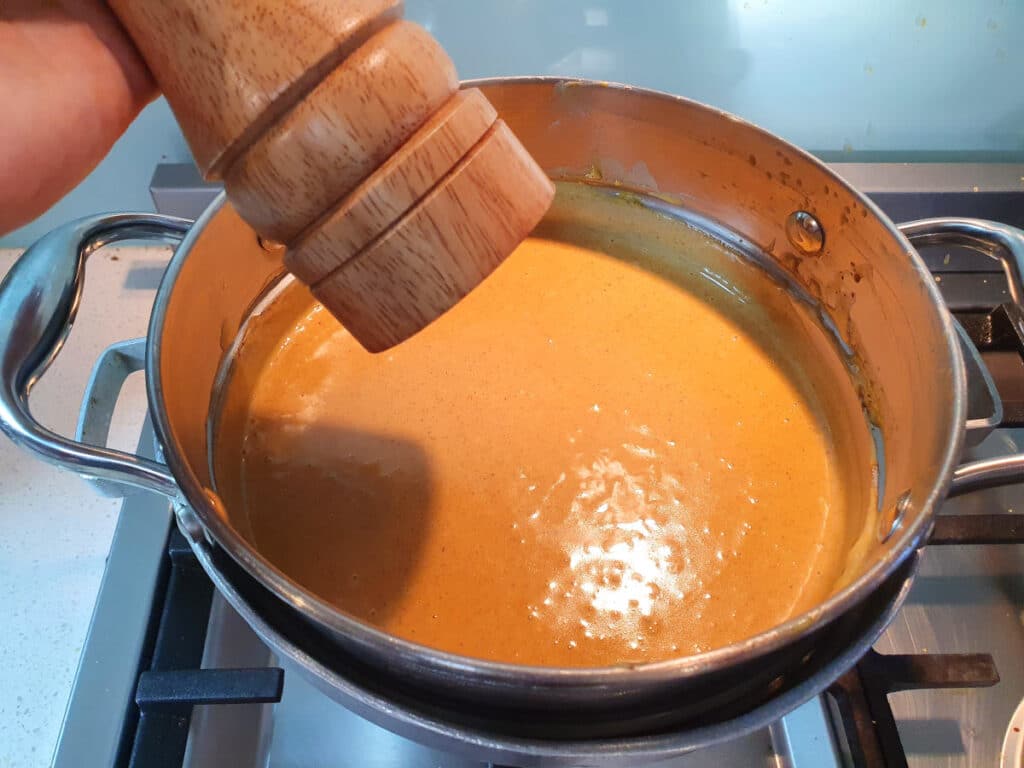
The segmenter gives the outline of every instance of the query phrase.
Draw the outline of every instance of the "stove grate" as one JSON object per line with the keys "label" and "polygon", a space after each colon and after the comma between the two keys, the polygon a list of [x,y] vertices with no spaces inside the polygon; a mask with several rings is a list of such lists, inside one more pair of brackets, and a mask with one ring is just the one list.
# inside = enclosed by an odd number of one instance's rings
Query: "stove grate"
{"label": "stove grate", "polygon": [[[186,752],[192,707],[198,704],[257,703],[279,702],[283,687],[283,670],[276,668],[250,669],[200,669],[213,588],[181,533],[174,528],[168,541],[164,601],[153,609],[149,647],[141,662],[133,711],[129,713],[117,765],[121,768],[181,766]],[[906,768],[907,760],[888,698],[890,693],[931,688],[965,688],[993,686],[1000,680],[991,654],[882,654],[872,650],[829,688],[828,696],[839,729],[838,738],[847,763],[857,768]],[[929,542],[930,546],[1024,544],[1024,514],[938,514]],[[957,312],[957,317],[983,354],[1016,352],[1024,361],[1024,319],[1014,307],[1001,306],[990,312]],[[1004,426],[1024,426],[1024,403],[1004,397]]]}
{"label": "stove grate", "polygon": [[116,764],[120,768],[180,768],[185,756],[193,706],[200,704],[261,703],[279,701],[283,690],[283,670],[276,668],[246,669],[202,669],[201,665],[213,592],[213,587],[181,533],[174,527],[169,538],[166,556],[167,578],[163,604],[153,608],[150,636],[152,641],[142,659],[133,709],[130,713]]}
{"label": "stove grate", "polygon": [[838,716],[845,742],[840,745],[849,764],[857,768],[908,768],[907,760],[888,698],[890,692],[936,688],[957,688],[989,687],[999,682],[999,676],[990,654],[883,654],[871,650],[849,671],[836,681],[828,692]]}

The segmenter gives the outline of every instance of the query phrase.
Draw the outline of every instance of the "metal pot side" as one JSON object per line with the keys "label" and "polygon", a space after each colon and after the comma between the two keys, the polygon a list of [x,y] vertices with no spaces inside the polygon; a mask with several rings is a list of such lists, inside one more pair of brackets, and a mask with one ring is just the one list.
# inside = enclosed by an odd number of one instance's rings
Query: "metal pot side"
{"label": "metal pot side", "polygon": [[304,590],[259,555],[246,541],[243,521],[232,521],[212,490],[208,447],[211,402],[222,361],[259,298],[282,277],[282,266],[222,198],[203,215],[177,251],[158,294],[151,323],[148,371],[151,410],[167,462],[183,494],[179,517],[188,535],[226,552],[244,570],[345,653],[464,705],[501,702],[519,712],[577,711],[588,716],[649,708],[687,694],[697,705],[710,704],[725,675],[734,682],[746,670],[752,690],[805,654],[831,625],[868,598],[915,551],[929,531],[936,504],[945,496],[962,443],[965,414],[965,370],[952,322],[923,263],[897,228],[869,201],[811,156],[740,119],[684,99],[622,86],[560,79],[516,79],[476,82],[551,177],[638,191],[681,207],[767,260],[818,302],[857,365],[862,395],[884,453],[876,511],[881,521],[858,570],[829,600],[779,627],[733,646],[673,661],[604,669],[554,669],[490,663],[447,654],[392,637],[341,613]]}

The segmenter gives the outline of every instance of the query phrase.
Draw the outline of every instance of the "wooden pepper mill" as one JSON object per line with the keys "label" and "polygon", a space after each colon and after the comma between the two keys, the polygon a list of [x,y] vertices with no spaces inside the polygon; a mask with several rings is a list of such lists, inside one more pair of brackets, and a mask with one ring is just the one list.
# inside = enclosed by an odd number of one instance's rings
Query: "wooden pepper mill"
{"label": "wooden pepper mill", "polygon": [[285,264],[369,351],[380,351],[400,342],[439,316],[484,279],[538,223],[553,199],[554,187],[478,89],[459,91],[455,67],[435,39],[420,26],[402,19],[402,0],[109,0],[110,6],[131,35],[175,113],[202,173],[209,179],[223,179],[228,197],[238,212],[261,236],[286,245]]}

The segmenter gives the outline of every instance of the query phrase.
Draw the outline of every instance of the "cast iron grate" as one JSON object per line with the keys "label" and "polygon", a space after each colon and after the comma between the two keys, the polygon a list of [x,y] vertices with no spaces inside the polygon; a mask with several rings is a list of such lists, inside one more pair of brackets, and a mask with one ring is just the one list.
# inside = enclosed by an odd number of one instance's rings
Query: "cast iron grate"
{"label": "cast iron grate", "polygon": [[[978,350],[985,356],[1002,353],[1009,353],[1018,359],[1018,368],[1024,361],[1024,311],[1012,303],[1005,303],[988,312],[955,312],[956,316]],[[1011,428],[1024,426],[1024,396],[1019,386],[1003,387],[1012,391],[1000,391],[1004,413],[1002,426]],[[1014,378],[1019,381],[1022,372],[1018,369]]]}
{"label": "cast iron grate", "polygon": [[116,765],[120,768],[180,768],[184,760],[193,705],[200,704],[262,703],[279,701],[283,688],[283,670],[276,668],[242,669],[202,669],[201,665],[214,587],[181,534],[175,527],[168,538],[165,587],[158,592],[164,599],[154,604],[147,647],[141,660],[134,706],[128,715]]}
{"label": "cast iron grate", "polygon": [[[262,703],[279,701],[283,688],[283,670],[276,668],[244,669],[201,669],[201,664],[213,591],[212,585],[179,530],[173,529],[168,541],[163,587],[157,591],[164,599],[154,605],[148,641],[140,665],[134,708],[128,713],[117,764],[121,768],[180,768],[185,755],[192,710],[196,704]],[[856,768],[906,768],[907,760],[888,698],[889,693],[930,688],[969,688],[995,685],[1000,679],[990,654],[882,654],[872,650],[830,688],[828,692],[841,726],[841,747],[848,762]],[[973,545],[1024,544],[1024,514],[939,514],[929,541],[930,545]],[[1024,319],[1016,308],[1003,306],[987,313],[957,313],[958,318],[982,353],[1016,352],[1024,362]],[[1024,426],[1024,403],[1004,398],[1004,426]]]}
{"label": "cast iron grate", "polygon": [[[959,689],[992,686],[1000,681],[992,656],[988,654],[882,654],[872,650],[830,688],[829,695],[836,707],[845,740],[842,746],[848,761],[856,768],[907,768],[907,760],[888,698],[888,694],[901,691],[941,688]],[[1024,544],[1024,514],[938,515],[929,545],[973,545]]]}
{"label": "cast iron grate", "polygon": [[857,768],[907,768],[907,760],[888,698],[890,693],[931,688],[967,688],[992,686],[999,682],[999,676],[990,654],[882,654],[871,649],[851,671],[847,671],[827,692],[837,709],[845,740],[841,746],[849,763]]}
{"label": "cast iron grate", "polygon": [[[858,768],[906,768],[908,763],[888,698],[889,693],[932,688],[957,689],[992,686],[1000,681],[992,656],[988,654],[882,654],[872,650],[830,688],[829,695],[835,707],[845,741],[841,746],[849,763]],[[1009,513],[950,514],[938,516],[929,541],[930,546],[1024,544],[1024,515]],[[1003,305],[988,313],[957,313],[958,319],[981,352],[1015,352],[1024,361],[1024,330],[1020,310],[1011,305]],[[1004,398],[1004,427],[1024,427],[1024,401],[1018,402]]]}

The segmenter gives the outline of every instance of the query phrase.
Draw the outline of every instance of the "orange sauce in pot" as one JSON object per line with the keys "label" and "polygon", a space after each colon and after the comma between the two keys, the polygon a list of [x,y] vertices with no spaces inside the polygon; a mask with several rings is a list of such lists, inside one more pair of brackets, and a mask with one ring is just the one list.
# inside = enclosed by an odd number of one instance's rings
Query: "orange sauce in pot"
{"label": "orange sauce in pot", "polygon": [[530,665],[595,666],[666,659],[720,647],[768,629],[820,602],[836,587],[864,524],[870,462],[865,424],[832,349],[808,315],[780,287],[723,245],[678,221],[592,193],[585,216],[557,205],[548,222],[470,296],[411,340],[379,356],[368,353],[298,286],[250,326],[227,386],[214,457],[218,488],[234,521],[268,559],[301,585],[348,613],[396,635],[447,652]]}

